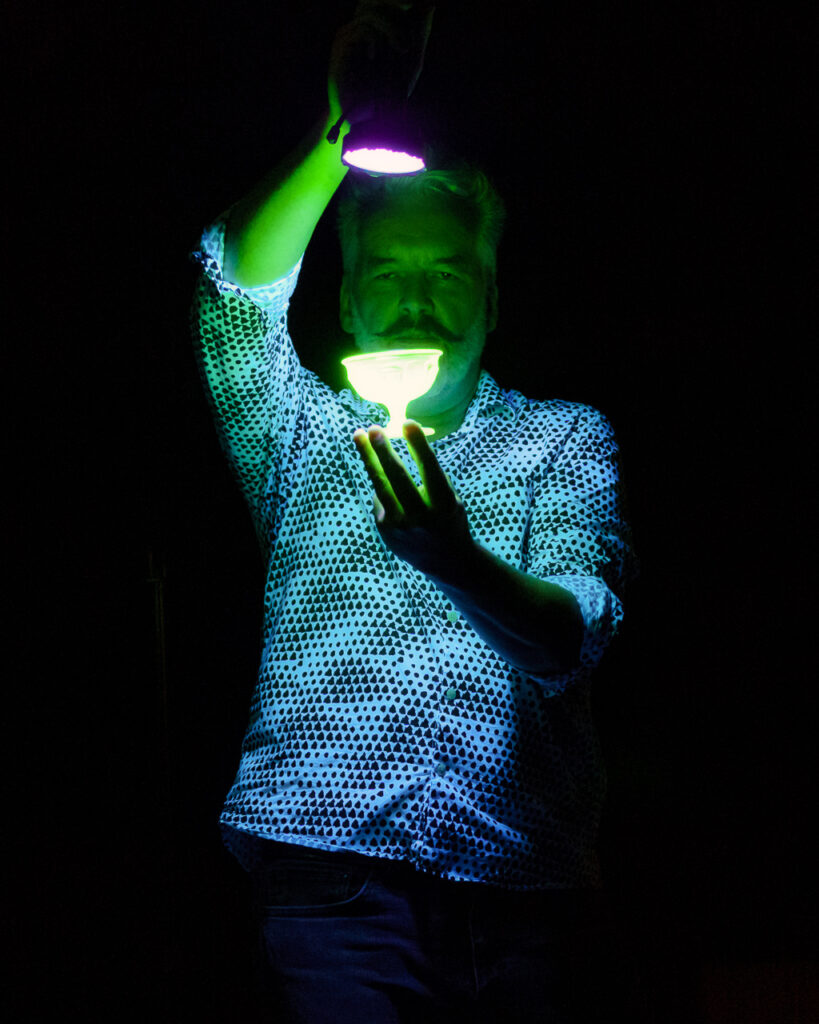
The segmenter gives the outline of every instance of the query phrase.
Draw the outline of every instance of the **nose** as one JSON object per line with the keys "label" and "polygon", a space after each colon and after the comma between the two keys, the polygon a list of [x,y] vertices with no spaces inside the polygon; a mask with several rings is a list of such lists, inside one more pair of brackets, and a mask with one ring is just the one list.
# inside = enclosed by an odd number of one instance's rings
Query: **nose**
{"label": "nose", "polygon": [[433,304],[427,282],[426,275],[422,274],[414,275],[410,274],[403,279],[403,286],[400,298],[400,304],[401,312],[416,317],[423,313],[430,313],[433,308]]}

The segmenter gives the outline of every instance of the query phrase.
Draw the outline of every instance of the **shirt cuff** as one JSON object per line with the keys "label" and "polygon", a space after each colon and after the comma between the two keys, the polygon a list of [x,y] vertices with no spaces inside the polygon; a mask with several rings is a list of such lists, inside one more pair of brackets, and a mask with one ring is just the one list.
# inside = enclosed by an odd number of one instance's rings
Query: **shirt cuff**
{"label": "shirt cuff", "polygon": [[548,576],[546,580],[561,587],[573,594],[577,601],[584,622],[584,633],[580,656],[580,668],[587,670],[591,669],[597,665],[618,630],[623,617],[622,604],[603,581],[593,577],[577,576]]}
{"label": "shirt cuff", "polygon": [[225,278],[223,270],[224,262],[224,239],[226,220],[226,214],[206,228],[201,237],[199,248],[191,253],[192,258],[201,265],[205,274],[212,280],[220,292],[242,296],[261,308],[266,310],[279,308],[287,304],[296,286],[303,259],[303,255],[294,267],[282,278],[266,284],[250,287],[242,287]]}

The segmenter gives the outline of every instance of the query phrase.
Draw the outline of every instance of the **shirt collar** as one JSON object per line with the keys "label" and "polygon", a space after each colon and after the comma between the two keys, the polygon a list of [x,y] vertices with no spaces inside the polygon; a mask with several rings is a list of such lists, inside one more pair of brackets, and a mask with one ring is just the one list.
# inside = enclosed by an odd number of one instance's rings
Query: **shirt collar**
{"label": "shirt collar", "polygon": [[498,416],[511,420],[514,416],[514,410],[507,396],[487,370],[482,369],[476,386],[475,393],[467,409],[461,429],[472,427],[481,419]]}

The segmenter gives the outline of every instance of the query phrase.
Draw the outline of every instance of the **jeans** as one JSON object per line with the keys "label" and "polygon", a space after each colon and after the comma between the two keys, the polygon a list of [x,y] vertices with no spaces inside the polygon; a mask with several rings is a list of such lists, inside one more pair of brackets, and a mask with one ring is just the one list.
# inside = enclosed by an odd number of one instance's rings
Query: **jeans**
{"label": "jeans", "polygon": [[621,950],[610,927],[600,893],[588,890],[516,892],[470,883],[445,881],[421,874],[410,866],[341,852],[329,853],[271,842],[267,865],[253,875],[259,919],[266,1010],[271,1024],[448,1024],[455,1021],[555,1024],[606,1024],[640,1017],[628,1008],[628,970],[620,961]]}

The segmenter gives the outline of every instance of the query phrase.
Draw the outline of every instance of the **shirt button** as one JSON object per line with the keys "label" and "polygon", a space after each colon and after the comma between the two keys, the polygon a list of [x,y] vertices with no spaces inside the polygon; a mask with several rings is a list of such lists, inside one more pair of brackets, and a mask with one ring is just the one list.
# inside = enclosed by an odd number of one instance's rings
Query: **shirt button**
{"label": "shirt button", "polygon": [[437,775],[442,776],[446,773],[447,769],[446,764],[440,763],[435,766],[435,771]]}
{"label": "shirt button", "polygon": [[460,618],[458,610],[451,610],[447,612],[447,616],[448,620],[452,623],[456,622]]}
{"label": "shirt button", "polygon": [[452,701],[456,699],[457,695],[457,690],[453,688],[448,688],[445,693],[446,700]]}

